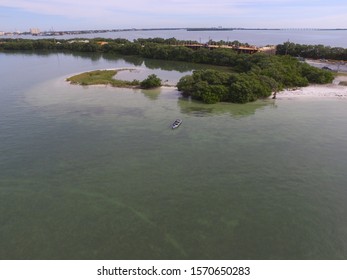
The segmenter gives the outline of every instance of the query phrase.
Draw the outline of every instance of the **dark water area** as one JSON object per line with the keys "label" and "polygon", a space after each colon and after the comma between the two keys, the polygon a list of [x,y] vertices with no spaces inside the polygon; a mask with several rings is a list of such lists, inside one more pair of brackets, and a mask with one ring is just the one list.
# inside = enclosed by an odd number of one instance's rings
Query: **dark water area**
{"label": "dark water area", "polygon": [[[65,79],[75,73],[97,69],[120,68],[133,68],[142,73],[155,73],[162,79],[173,83],[199,66],[191,64],[139,60],[135,58],[112,57],[65,54],[0,53],[0,69],[0,259],[347,259],[347,179],[345,172],[347,161],[347,120],[346,100],[335,98],[264,100],[244,105],[226,104],[207,105],[182,98],[175,88],[148,90],[123,89],[101,86],[80,87],[68,84]],[[172,130],[170,125],[178,117],[184,121],[178,129]]]}

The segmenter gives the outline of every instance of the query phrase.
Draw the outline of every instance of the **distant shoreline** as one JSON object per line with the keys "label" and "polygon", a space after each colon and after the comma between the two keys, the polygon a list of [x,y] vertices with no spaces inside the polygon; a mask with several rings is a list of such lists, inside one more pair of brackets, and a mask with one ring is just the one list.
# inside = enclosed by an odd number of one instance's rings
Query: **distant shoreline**
{"label": "distant shoreline", "polygon": [[59,36],[70,35],[93,34],[108,33],[127,32],[150,31],[174,31],[178,30],[195,31],[233,31],[231,30],[240,31],[252,31],[256,30],[263,31],[279,31],[283,30],[285,31],[289,30],[304,31],[347,31],[347,28],[260,28],[252,27],[254,28],[231,27],[175,27],[166,27],[162,28],[136,28],[114,29],[101,29],[71,30],[49,31],[39,31],[36,33],[27,32],[23,32],[1,31],[0,36],[12,36],[16,35],[33,36]]}

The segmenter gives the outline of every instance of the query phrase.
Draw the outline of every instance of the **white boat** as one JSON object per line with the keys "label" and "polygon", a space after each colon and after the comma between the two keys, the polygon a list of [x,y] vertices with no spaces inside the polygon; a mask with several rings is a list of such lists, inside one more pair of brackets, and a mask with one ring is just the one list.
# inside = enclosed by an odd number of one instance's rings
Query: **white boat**
{"label": "white boat", "polygon": [[173,128],[171,129],[174,129],[180,126],[182,122],[182,120],[180,119],[176,119],[173,123],[171,127]]}

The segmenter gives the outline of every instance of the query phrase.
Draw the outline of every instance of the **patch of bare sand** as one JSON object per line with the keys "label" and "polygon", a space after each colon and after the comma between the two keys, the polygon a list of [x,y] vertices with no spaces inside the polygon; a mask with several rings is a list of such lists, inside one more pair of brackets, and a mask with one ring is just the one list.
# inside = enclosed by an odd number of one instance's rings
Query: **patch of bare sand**
{"label": "patch of bare sand", "polygon": [[294,89],[288,89],[277,93],[276,99],[299,98],[347,98],[347,86],[338,85],[342,81],[347,81],[347,76],[339,75],[334,79],[333,83],[324,85],[312,85],[305,87]]}

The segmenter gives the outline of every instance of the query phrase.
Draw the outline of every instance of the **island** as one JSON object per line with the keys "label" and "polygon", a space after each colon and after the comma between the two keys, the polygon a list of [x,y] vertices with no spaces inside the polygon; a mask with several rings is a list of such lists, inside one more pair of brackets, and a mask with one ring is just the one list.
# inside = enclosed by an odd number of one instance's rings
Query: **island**
{"label": "island", "polygon": [[[195,41],[181,41],[174,38],[165,39],[161,38],[137,39],[132,42],[121,38],[116,39],[100,38],[93,39],[59,40],[53,39],[33,40],[15,39],[0,40],[0,51],[13,51],[24,50],[31,51],[72,52],[83,52],[113,55],[136,56],[142,58],[203,64],[212,69],[194,71],[193,75],[182,77],[177,86],[182,94],[206,103],[226,102],[239,103],[245,103],[254,101],[260,98],[264,98],[283,90],[307,86],[311,84],[328,84],[333,82],[336,73],[327,69],[314,67],[305,62],[306,58],[319,59],[332,59],[341,61],[347,58],[347,50],[340,48],[331,48],[318,45],[314,46],[300,45],[288,42],[270,49],[276,51],[267,52],[267,48],[249,48],[248,43],[243,44],[237,41],[230,42],[218,41],[220,42],[209,41],[207,45],[201,44]],[[160,86],[161,82],[157,76],[149,76],[145,81],[121,81],[113,78],[116,72],[89,72],[77,78],[72,76],[70,82],[83,85],[94,84],[106,84],[114,86],[148,88]],[[227,68],[227,71],[219,70],[212,70],[213,66],[221,66]]]}
{"label": "island", "polygon": [[87,72],[81,73],[70,77],[65,79],[72,84],[76,84],[85,86],[92,85],[109,85],[114,87],[133,88],[137,88],[148,89],[162,86],[161,79],[154,74],[149,75],[148,77],[141,82],[139,80],[135,80],[131,81],[114,79],[118,72],[123,71],[130,71],[133,69],[112,69],[110,70],[98,70]]}

